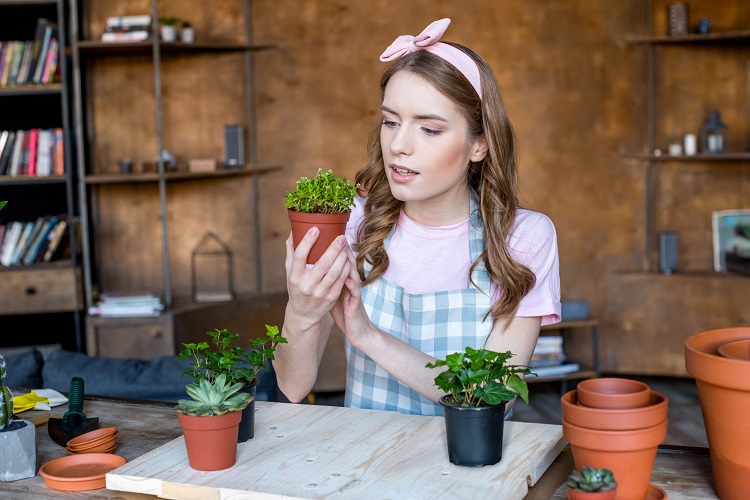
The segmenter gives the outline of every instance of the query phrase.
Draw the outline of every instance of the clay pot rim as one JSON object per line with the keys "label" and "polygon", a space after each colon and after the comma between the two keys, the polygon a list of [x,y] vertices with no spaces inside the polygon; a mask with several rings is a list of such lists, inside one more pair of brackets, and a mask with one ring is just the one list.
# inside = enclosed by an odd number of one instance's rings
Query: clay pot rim
{"label": "clay pot rim", "polygon": [[[628,409],[649,406],[651,389],[646,383],[632,379],[611,377],[588,379],[580,382],[577,387],[578,393],[578,400],[580,404],[591,408],[608,409]],[[612,392],[604,389],[615,387],[621,388],[625,392]]]}
{"label": "clay pot rim", "polygon": [[722,351],[726,348],[729,348],[730,351],[732,347],[742,345],[750,345],[750,339],[743,339],[741,340],[734,340],[723,344],[719,346],[717,350],[719,355],[727,359],[739,361],[746,362],[750,361],[750,357],[744,358],[732,355]]}
{"label": "clay pot rim", "polygon": [[[686,371],[693,377],[698,380],[723,387],[745,391],[750,391],[750,363],[745,361],[726,358],[718,354],[718,346],[733,341],[750,339],[750,327],[734,327],[729,328],[710,330],[698,333],[687,337],[684,342]],[[732,367],[728,371],[727,367]]]}
{"label": "clay pot rim", "polygon": [[[668,420],[666,419],[656,425],[640,429],[626,430],[603,430],[586,428],[572,424],[562,418],[563,436],[571,445],[590,450],[604,450],[612,452],[631,452],[658,447],[666,437]],[[583,439],[571,439],[571,432]]]}
{"label": "clay pot rim", "polygon": [[[664,394],[655,390],[650,390],[650,400],[647,406],[635,408],[614,409],[594,408],[576,404],[577,402],[577,390],[575,389],[568,392],[560,398],[562,405],[571,409],[571,411],[583,412],[605,418],[614,418],[627,416],[632,414],[657,413],[664,411],[669,402],[669,398]],[[654,403],[651,403],[654,399],[658,400]]]}

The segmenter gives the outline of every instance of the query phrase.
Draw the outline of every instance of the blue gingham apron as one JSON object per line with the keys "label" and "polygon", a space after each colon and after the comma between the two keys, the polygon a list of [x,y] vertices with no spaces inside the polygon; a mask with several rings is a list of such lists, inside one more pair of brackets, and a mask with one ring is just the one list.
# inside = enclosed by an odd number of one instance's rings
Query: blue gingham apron
{"label": "blue gingham apron", "polygon": [[[491,316],[484,318],[491,306],[490,291],[491,281],[483,262],[479,262],[472,275],[473,283],[466,289],[420,294],[409,294],[401,287],[381,278],[362,289],[363,301],[368,315],[373,324],[385,332],[432,356],[440,359],[451,353],[462,351],[468,346],[478,349],[483,347],[491,331],[493,323]],[[347,381],[345,405],[351,407],[397,411],[408,414],[442,415],[442,408],[402,383],[345,340],[347,367]],[[484,249],[483,229],[474,194],[472,192],[470,212],[470,248],[472,263]],[[366,266],[366,273],[370,272],[370,266]]]}

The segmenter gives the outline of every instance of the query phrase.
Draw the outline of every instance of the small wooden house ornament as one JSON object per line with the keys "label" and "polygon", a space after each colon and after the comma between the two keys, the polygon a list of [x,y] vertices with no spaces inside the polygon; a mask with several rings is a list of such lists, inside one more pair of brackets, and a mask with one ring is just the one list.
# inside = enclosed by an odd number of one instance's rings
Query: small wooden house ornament
{"label": "small wooden house ornament", "polygon": [[227,302],[233,300],[234,296],[232,281],[233,270],[232,265],[232,253],[229,247],[216,235],[212,232],[206,232],[192,252],[191,258],[192,280],[192,294],[194,302]]}

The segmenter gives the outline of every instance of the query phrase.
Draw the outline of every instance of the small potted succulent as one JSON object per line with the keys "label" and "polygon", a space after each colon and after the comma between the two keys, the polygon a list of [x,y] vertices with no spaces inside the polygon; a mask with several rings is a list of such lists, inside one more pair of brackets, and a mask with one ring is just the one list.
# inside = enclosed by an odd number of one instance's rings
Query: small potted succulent
{"label": "small potted succulent", "polygon": [[567,480],[567,498],[570,500],[611,500],[615,498],[618,484],[615,480],[612,471],[605,468],[599,469],[589,466],[584,466],[581,471],[575,470],[570,474]]}
{"label": "small potted succulent", "polygon": [[[14,418],[14,411],[13,396],[9,388],[4,385],[6,372],[6,363],[3,355],[0,355],[0,481],[12,481],[36,476],[36,435],[35,426],[28,421]],[[5,202],[0,202],[0,208],[4,207]]]}
{"label": "small potted succulent", "polygon": [[189,21],[185,20],[182,24],[180,31],[180,36],[181,42],[186,43],[193,43],[195,39],[195,34],[194,29]]}
{"label": "small potted succulent", "polygon": [[197,382],[204,379],[212,383],[223,373],[228,383],[241,383],[241,392],[249,394],[252,399],[243,411],[238,436],[238,442],[244,442],[254,437],[255,397],[259,373],[267,368],[267,360],[274,360],[275,350],[279,343],[287,343],[286,339],[281,335],[277,326],[266,325],[266,336],[250,339],[250,348],[244,349],[235,343],[240,335],[223,329],[205,333],[211,337],[211,342],[190,343],[184,344],[185,349],[178,354],[178,359],[193,358],[193,364],[183,372],[183,376],[190,376]]}
{"label": "small potted succulent", "polygon": [[293,242],[295,249],[310,228],[316,227],[320,230],[320,235],[308,255],[307,264],[314,264],[337,236],[344,234],[357,191],[358,185],[352,186],[345,177],[336,177],[330,169],[326,171],[319,169],[315,177],[311,178],[302,177],[297,181],[295,190],[287,192],[285,203],[291,223]]}
{"label": "small potted succulent", "polygon": [[182,22],[181,18],[175,17],[160,17],[159,20],[160,26],[161,40],[164,42],[175,42],[177,33],[177,28]]}
{"label": "small potted succulent", "polygon": [[484,349],[474,349],[467,346],[464,352],[453,353],[426,365],[427,368],[448,367],[435,377],[435,385],[447,394],[438,400],[444,411],[449,455],[449,460],[456,465],[473,466],[491,465],[501,461],[505,408],[506,403],[519,396],[528,404],[528,386],[522,375],[531,373],[529,367],[509,364],[509,359],[514,355],[510,352],[500,353]]}

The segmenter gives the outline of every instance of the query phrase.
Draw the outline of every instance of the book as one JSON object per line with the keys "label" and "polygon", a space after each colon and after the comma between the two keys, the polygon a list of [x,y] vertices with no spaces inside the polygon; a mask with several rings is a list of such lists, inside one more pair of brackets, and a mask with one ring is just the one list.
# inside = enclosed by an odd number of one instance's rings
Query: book
{"label": "book", "polygon": [[39,84],[42,83],[42,76],[46,63],[51,40],[53,36],[53,32],[55,31],[53,23],[50,23],[45,26],[44,37],[41,46],[39,55],[35,69],[34,75],[32,79],[33,83]]}
{"label": "book", "polygon": [[35,263],[41,248],[47,240],[49,233],[56,223],[58,219],[56,216],[45,217],[40,229],[35,238],[26,251],[23,256],[22,263],[25,265],[29,265]]}
{"label": "book", "polygon": [[33,44],[31,60],[29,67],[29,72],[27,76],[27,83],[33,83],[34,81],[33,77],[36,73],[36,69],[38,65],[39,58],[47,26],[53,24],[47,18],[38,18]]}
{"label": "book", "polygon": [[14,148],[16,133],[15,131],[8,131],[8,136],[7,141],[3,150],[0,154],[0,175],[8,175],[8,168],[11,156]]}
{"label": "book", "polygon": [[15,248],[23,229],[23,223],[18,221],[9,222],[9,228],[6,235],[1,253],[0,254],[0,264],[7,267],[11,266],[11,259],[15,251]]}
{"label": "book", "polygon": [[10,265],[14,265],[18,264],[23,253],[28,247],[30,238],[36,227],[34,222],[24,222],[22,230],[10,259]]}
{"label": "book", "polygon": [[64,132],[62,128],[56,128],[54,131],[54,165],[54,173],[57,175],[65,175],[64,143]]}
{"label": "book", "polygon": [[48,176],[52,174],[52,166],[51,162],[52,158],[53,136],[53,131],[48,129],[40,129],[38,133],[36,160],[36,176]]}
{"label": "book", "polygon": [[107,18],[105,25],[106,29],[125,28],[130,28],[134,26],[142,27],[145,26],[151,26],[152,22],[152,16],[148,15],[133,15],[129,16],[112,16]]}
{"label": "book", "polygon": [[28,158],[26,172],[25,170],[26,175],[32,176],[36,175],[37,150],[39,129],[33,127],[29,132]]}
{"label": "book", "polygon": [[26,131],[22,130],[17,130],[13,150],[9,163],[7,175],[14,176],[19,175],[19,170],[22,160],[24,137],[26,137]]}
{"label": "book", "polygon": [[564,363],[559,365],[535,368],[532,369],[533,374],[526,375],[526,378],[543,377],[557,376],[576,372],[580,370],[580,365],[577,363]]}
{"label": "book", "polygon": [[34,44],[34,40],[29,41],[25,42],[22,58],[21,64],[17,78],[16,83],[18,85],[25,85],[28,81],[28,77],[31,60],[33,54]]}
{"label": "book", "polygon": [[41,83],[46,84],[52,83],[58,62],[58,56],[59,46],[57,38],[52,37],[50,41],[50,46],[48,51],[47,58],[42,74]]}
{"label": "book", "polygon": [[38,217],[35,222],[31,223],[33,226],[32,230],[30,234],[23,243],[22,245],[19,239],[19,245],[21,248],[17,249],[17,253],[13,258],[13,264],[18,264],[22,263],[23,257],[28,249],[33,243],[33,241],[37,238],[39,233],[42,229],[42,227],[45,222],[45,217]]}
{"label": "book", "polygon": [[106,42],[131,42],[144,41],[150,39],[150,32],[146,30],[137,30],[139,31],[117,32],[106,32],[102,34],[101,41]]}
{"label": "book", "polygon": [[41,260],[43,262],[50,262],[55,258],[59,248],[61,248],[61,243],[67,232],[67,227],[68,223],[66,219],[63,218],[56,223],[54,227],[50,232],[45,250]]}
{"label": "book", "polygon": [[15,41],[8,41],[5,45],[6,51],[5,49],[4,58],[3,70],[0,76],[0,86],[4,87],[7,86],[9,72],[11,67]]}
{"label": "book", "polygon": [[12,58],[12,62],[8,77],[7,86],[15,86],[17,82],[18,75],[21,65],[25,43],[24,41],[14,41],[14,50]]}

